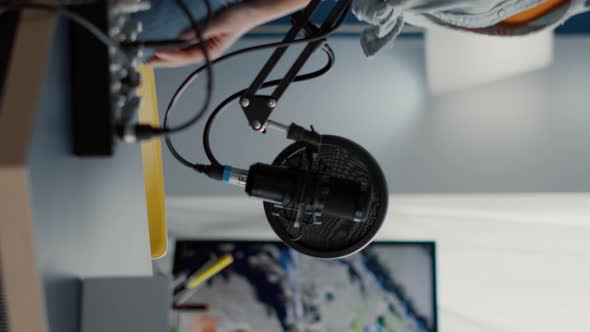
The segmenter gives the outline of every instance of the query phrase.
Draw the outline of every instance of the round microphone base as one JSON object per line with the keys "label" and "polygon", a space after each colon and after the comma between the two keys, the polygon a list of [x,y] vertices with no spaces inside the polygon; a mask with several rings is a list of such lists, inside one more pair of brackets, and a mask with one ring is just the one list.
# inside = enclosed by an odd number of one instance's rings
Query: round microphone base
{"label": "round microphone base", "polygon": [[[289,146],[274,160],[273,165],[308,171],[315,171],[333,177],[353,181],[359,181],[368,183],[371,193],[367,219],[361,221],[347,220],[335,217],[327,216],[314,217],[310,215],[297,219],[297,208],[265,202],[264,206],[266,215],[271,227],[278,237],[294,250],[313,257],[328,259],[341,258],[355,253],[361,250],[371,242],[382,225],[386,215],[388,202],[388,190],[384,174],[376,161],[370,153],[359,145],[347,139],[336,136],[324,135],[319,150],[303,142],[297,142]],[[317,157],[311,157],[312,151],[317,151]]]}

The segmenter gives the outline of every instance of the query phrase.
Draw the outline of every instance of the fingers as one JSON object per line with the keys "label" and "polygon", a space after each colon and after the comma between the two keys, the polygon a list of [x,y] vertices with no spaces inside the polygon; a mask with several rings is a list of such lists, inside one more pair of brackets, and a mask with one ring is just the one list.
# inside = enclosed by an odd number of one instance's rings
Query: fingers
{"label": "fingers", "polygon": [[[203,50],[200,45],[194,45],[183,49],[161,51],[155,52],[155,57],[148,62],[149,65],[161,68],[183,66],[193,64],[204,60],[205,58]],[[217,59],[225,50],[231,46],[240,35],[216,35],[206,40],[207,48],[210,58],[213,60]],[[190,37],[190,33],[185,33],[180,37],[184,39]]]}
{"label": "fingers", "polygon": [[186,40],[192,40],[196,39],[196,35],[195,34],[194,29],[191,28],[182,33],[179,37],[179,39]]}
{"label": "fingers", "polygon": [[179,67],[177,66],[179,65],[174,62],[173,62],[156,57],[154,57],[146,63],[147,65],[152,66],[155,68],[168,68]]}
{"label": "fingers", "polygon": [[173,55],[171,56],[167,54],[161,54],[156,56],[147,62],[147,64],[156,68],[167,68],[187,66],[199,61],[198,59],[193,60],[193,59],[177,56]]}
{"label": "fingers", "polygon": [[[197,37],[194,29],[192,28],[188,28],[187,30],[180,34],[179,39],[188,40],[193,40],[197,39]],[[219,33],[220,33],[220,29],[216,28],[215,26],[211,26],[205,31],[201,31],[201,36],[202,34],[203,39],[207,39]]]}
{"label": "fingers", "polygon": [[177,66],[182,66],[192,64],[204,60],[204,54],[199,45],[195,45],[184,49],[176,50],[158,51],[155,55],[154,63],[160,65],[164,66],[168,65]]}

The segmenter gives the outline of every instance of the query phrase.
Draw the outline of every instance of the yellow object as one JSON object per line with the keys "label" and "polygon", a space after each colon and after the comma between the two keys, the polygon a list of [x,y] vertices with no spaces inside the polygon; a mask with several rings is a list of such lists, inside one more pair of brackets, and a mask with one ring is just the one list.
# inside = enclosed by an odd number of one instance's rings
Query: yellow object
{"label": "yellow object", "polygon": [[[153,139],[141,144],[144,174],[145,188],[150,240],[151,254],[152,259],[157,259],[162,257],[166,254],[167,248],[167,227],[165,205],[165,195],[161,144],[160,139]],[[157,104],[155,80],[153,68],[148,66],[141,66],[138,70],[142,75],[142,83],[137,91],[138,96],[142,97],[143,103],[139,111],[139,119],[141,123],[149,124],[158,127],[159,125],[159,116]]]}
{"label": "yellow object", "polygon": [[542,3],[528,10],[526,10],[516,15],[510,17],[503,21],[502,24],[509,25],[520,25],[525,24],[536,19],[546,15],[565,3],[569,2],[569,0],[547,0]]}
{"label": "yellow object", "polygon": [[213,264],[202,272],[191,279],[187,284],[188,288],[192,289],[198,286],[232,264],[234,261],[233,257],[229,254],[223,256],[219,259]]}

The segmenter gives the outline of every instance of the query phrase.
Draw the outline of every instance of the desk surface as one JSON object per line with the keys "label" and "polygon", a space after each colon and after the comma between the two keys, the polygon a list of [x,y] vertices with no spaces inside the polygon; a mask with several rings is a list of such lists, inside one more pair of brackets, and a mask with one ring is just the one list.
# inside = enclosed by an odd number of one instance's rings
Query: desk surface
{"label": "desk surface", "polygon": [[[69,332],[78,331],[79,303],[79,278],[109,276],[151,275],[152,271],[140,146],[118,145],[115,157],[108,159],[80,159],[70,154],[71,146],[67,31],[66,23],[59,21],[49,48],[45,77],[40,90],[32,128],[32,139],[28,147],[28,157],[23,166],[27,175],[28,197],[31,217],[18,223],[31,223],[35,255],[29,258],[36,264],[44,296],[49,331]],[[21,286],[8,277],[5,281],[10,306],[11,295],[10,286]],[[9,308],[10,320],[18,314]],[[5,276],[12,271],[4,269]]]}

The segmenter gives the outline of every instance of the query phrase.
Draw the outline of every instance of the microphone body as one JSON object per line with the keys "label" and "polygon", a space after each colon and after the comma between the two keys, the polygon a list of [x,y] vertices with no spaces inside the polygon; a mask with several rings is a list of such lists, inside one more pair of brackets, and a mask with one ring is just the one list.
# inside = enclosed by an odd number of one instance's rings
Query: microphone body
{"label": "microphone body", "polygon": [[279,166],[273,166],[259,163],[252,166],[248,172],[245,190],[249,196],[259,198],[282,206],[288,209],[297,209],[302,206],[305,214],[318,217],[325,216],[335,217],[358,222],[366,221],[369,212],[371,197],[371,192],[367,183],[352,181],[307,171]]}
{"label": "microphone body", "polygon": [[[271,165],[259,163],[253,165],[247,170],[216,164],[194,169],[214,180],[244,188],[248,195],[264,201],[265,214],[270,226],[280,239],[296,251],[314,257],[329,259],[345,257],[361,250],[371,242],[385,219],[388,202],[388,193],[387,184],[383,173],[375,159],[364,148],[349,140],[338,136],[326,135],[318,135],[312,130],[308,133],[293,126],[280,126],[280,130],[289,131],[302,139],[285,148],[275,159]],[[273,122],[268,127],[276,127]]]}

